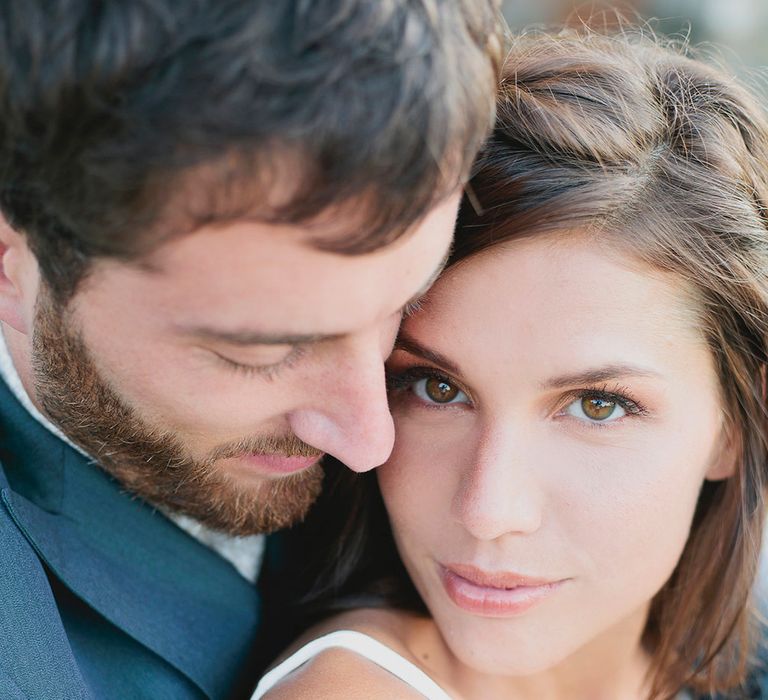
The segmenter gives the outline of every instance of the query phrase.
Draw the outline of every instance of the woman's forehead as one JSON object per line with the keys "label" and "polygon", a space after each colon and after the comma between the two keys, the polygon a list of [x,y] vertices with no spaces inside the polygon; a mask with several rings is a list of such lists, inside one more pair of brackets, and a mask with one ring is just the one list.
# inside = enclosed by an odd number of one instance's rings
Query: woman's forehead
{"label": "woman's forehead", "polygon": [[481,344],[483,354],[524,364],[545,363],[557,358],[560,365],[591,362],[653,364],[662,374],[664,366],[712,364],[689,290],[676,276],[648,268],[626,255],[593,244],[583,237],[553,243],[532,239],[495,246],[448,270],[429,294],[422,312],[406,321],[405,332],[450,344],[448,353],[475,353]]}

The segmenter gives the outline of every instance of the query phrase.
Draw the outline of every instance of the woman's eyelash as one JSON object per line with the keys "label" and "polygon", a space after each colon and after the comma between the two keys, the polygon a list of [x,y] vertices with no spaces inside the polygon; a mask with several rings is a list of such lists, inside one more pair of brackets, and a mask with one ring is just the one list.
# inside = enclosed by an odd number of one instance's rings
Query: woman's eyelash
{"label": "woman's eyelash", "polygon": [[[386,380],[387,390],[393,397],[412,388],[416,383],[425,379],[432,379],[452,385],[465,395],[467,402],[462,402],[462,405],[473,404],[472,396],[469,390],[447,373],[431,366],[414,366],[401,371],[386,370]],[[457,403],[449,402],[444,403],[436,402],[433,407],[438,408],[457,407]]]}
{"label": "woman's eyelash", "polygon": [[[575,400],[593,398],[619,405],[629,416],[646,416],[651,414],[641,401],[633,397],[628,388],[621,386],[602,385],[582,387],[569,391],[561,401],[562,410]],[[387,371],[387,387],[390,392],[396,392],[408,389],[415,383],[426,378],[431,378],[446,381],[457,386],[467,393],[457,382],[444,372],[428,366],[415,366],[399,372]],[[602,425],[596,421],[595,425]]]}
{"label": "woman's eyelash", "polygon": [[406,389],[418,381],[426,378],[430,378],[447,381],[452,384],[458,384],[447,374],[432,367],[424,366],[414,366],[399,372],[386,371],[386,377],[387,389],[391,391]]}
{"label": "woman's eyelash", "polygon": [[646,416],[650,413],[641,402],[631,396],[631,392],[626,387],[605,385],[598,387],[583,387],[569,392],[562,405],[566,406],[574,400],[588,398],[594,398],[619,405],[630,415],[637,416]]}

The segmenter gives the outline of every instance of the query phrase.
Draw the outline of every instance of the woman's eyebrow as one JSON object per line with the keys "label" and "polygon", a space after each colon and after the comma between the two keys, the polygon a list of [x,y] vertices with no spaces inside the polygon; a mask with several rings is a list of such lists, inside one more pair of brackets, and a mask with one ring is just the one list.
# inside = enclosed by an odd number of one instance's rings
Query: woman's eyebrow
{"label": "woman's eyebrow", "polygon": [[426,347],[402,331],[395,343],[394,348],[405,351],[412,355],[419,357],[439,366],[454,375],[460,376],[461,372],[457,365],[438,352]]}
{"label": "woman's eyebrow", "polygon": [[539,387],[543,389],[560,388],[583,384],[593,384],[611,380],[631,377],[660,378],[660,374],[650,369],[628,364],[612,364],[601,367],[588,369],[580,372],[555,376],[541,383]]}

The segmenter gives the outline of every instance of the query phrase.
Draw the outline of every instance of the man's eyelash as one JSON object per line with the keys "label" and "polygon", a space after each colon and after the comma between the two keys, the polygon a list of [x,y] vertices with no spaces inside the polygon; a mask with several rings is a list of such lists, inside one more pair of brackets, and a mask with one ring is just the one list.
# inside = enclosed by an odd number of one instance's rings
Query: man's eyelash
{"label": "man's eyelash", "polygon": [[250,365],[237,362],[217,353],[214,353],[218,359],[222,361],[228,369],[234,372],[249,377],[256,375],[262,376],[268,380],[276,378],[280,371],[293,367],[300,358],[305,354],[306,348],[297,345],[293,347],[283,359],[278,362],[265,365]]}

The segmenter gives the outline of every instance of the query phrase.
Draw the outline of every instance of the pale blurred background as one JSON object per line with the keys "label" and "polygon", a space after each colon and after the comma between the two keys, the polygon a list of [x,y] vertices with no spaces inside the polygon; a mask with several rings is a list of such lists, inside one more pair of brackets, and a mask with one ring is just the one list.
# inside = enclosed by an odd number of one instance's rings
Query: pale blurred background
{"label": "pale blurred background", "polygon": [[768,67],[768,0],[630,0],[607,2],[578,3],[573,0],[503,0],[504,13],[512,28],[519,29],[531,24],[543,24],[562,23],[570,17],[574,20],[574,10],[583,17],[589,16],[592,8],[618,8],[630,17],[655,18],[654,29],[662,33],[689,37],[693,44],[714,44],[722,48],[720,54],[725,61],[739,70],[750,72]]}

